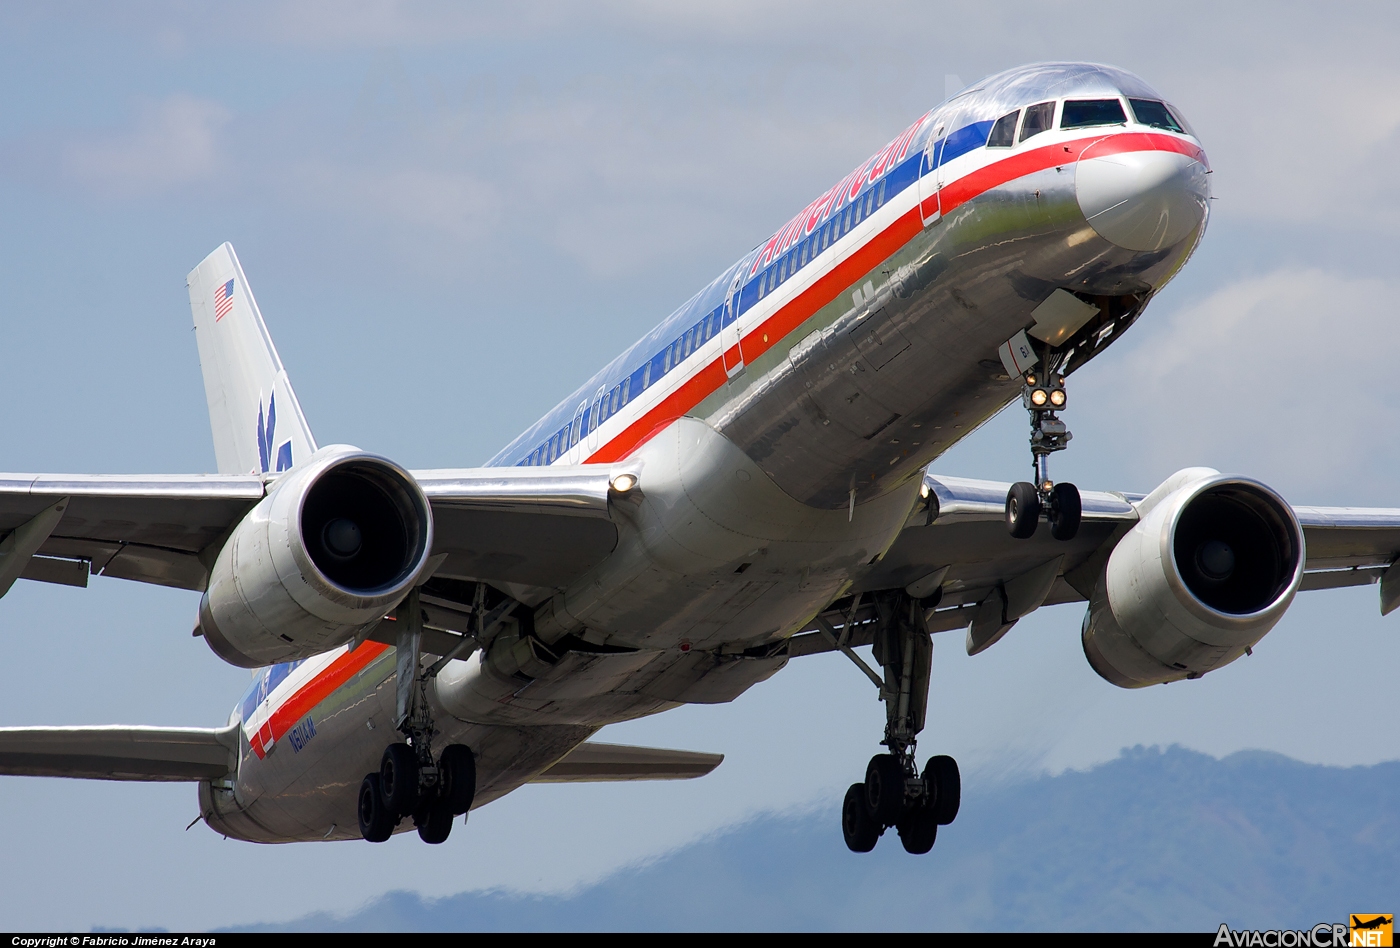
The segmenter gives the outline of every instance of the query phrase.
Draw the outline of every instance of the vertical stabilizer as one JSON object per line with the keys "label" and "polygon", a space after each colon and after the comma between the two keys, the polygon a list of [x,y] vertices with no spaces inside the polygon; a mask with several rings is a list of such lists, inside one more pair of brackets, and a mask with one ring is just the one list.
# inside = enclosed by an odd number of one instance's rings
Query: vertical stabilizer
{"label": "vertical stabilizer", "polygon": [[272,472],[285,470],[315,453],[316,444],[231,244],[225,242],[189,273],[187,280],[219,474]]}

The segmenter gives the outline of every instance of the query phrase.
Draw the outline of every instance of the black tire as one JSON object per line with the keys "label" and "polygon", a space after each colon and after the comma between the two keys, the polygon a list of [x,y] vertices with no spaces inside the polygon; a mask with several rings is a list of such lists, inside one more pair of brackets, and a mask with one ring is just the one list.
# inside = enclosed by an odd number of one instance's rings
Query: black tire
{"label": "black tire", "polygon": [[1052,536],[1058,540],[1067,541],[1074,538],[1080,526],[1082,515],[1081,497],[1076,486],[1070,483],[1058,483],[1052,488],[1049,515]]}
{"label": "black tire", "polygon": [[449,835],[454,821],[454,815],[448,807],[440,801],[428,808],[421,818],[416,821],[419,835],[423,842],[436,845],[445,842]]}
{"label": "black tire", "polygon": [[359,827],[362,837],[367,841],[375,843],[388,841],[397,823],[397,819],[386,806],[381,791],[379,774],[373,773],[365,777],[360,787],[357,807]]}
{"label": "black tire", "polygon": [[389,810],[398,818],[410,815],[417,808],[419,785],[417,759],[413,749],[404,743],[395,743],[387,747],[382,758],[379,777],[382,795]]}
{"label": "black tire", "polygon": [[473,803],[476,786],[476,768],[474,755],[466,745],[454,744],[445,748],[438,765],[441,783],[440,801],[453,816],[467,813]]}
{"label": "black tire", "polygon": [[960,772],[955,759],[946,755],[940,755],[928,759],[923,776],[932,800],[931,812],[937,825],[952,824],[960,808]]}
{"label": "black tire", "polygon": [[1011,486],[1006,499],[1005,512],[1008,531],[1013,538],[1025,539],[1033,536],[1038,525],[1041,509],[1039,494],[1034,486],[1027,482],[1016,482]]}
{"label": "black tire", "polygon": [[896,826],[903,848],[910,854],[921,855],[928,853],[933,847],[936,840],[938,825],[933,811],[926,807],[920,807],[905,815]]}
{"label": "black tire", "polygon": [[865,780],[866,801],[871,818],[883,827],[894,826],[903,814],[904,806],[906,775],[898,758],[891,754],[881,754],[873,757],[868,765]]}
{"label": "black tire", "polygon": [[875,847],[883,829],[871,818],[866,801],[864,784],[857,783],[851,785],[845,795],[842,808],[842,828],[844,840],[851,851],[861,853],[869,852]]}

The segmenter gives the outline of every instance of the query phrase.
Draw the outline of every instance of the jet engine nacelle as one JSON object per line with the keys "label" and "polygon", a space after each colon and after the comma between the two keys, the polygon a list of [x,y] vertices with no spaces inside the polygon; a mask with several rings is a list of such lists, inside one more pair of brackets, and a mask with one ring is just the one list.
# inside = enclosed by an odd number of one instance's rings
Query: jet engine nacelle
{"label": "jet engine nacelle", "polygon": [[1273,628],[1290,605],[1303,575],[1305,552],[1303,533],[1291,508],[1274,490],[1252,480],[1195,468],[1175,475],[1141,503],[1143,517],[1115,546],[1100,577],[1083,624],[1082,641],[1087,659],[1098,675],[1125,689],[1199,676],[1236,660]]}
{"label": "jet engine nacelle", "polygon": [[216,560],[199,609],[199,628],[211,648],[224,660],[247,668],[309,657],[340,645],[379,620],[402,600],[418,580],[431,553],[433,532],[431,510],[422,490],[410,474],[392,462],[348,446],[331,446],[317,452],[308,462],[282,475],[235,529]]}

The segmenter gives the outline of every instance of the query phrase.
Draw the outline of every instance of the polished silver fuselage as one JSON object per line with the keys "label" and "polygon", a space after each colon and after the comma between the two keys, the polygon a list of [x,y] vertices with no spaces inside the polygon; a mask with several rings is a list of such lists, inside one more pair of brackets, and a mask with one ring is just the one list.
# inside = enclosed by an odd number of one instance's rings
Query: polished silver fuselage
{"label": "polished silver fuselage", "polygon": [[[477,807],[529,781],[602,726],[692,702],[727,702],[786,663],[785,640],[851,587],[891,544],[917,504],[921,470],[1018,396],[1022,380],[1007,373],[996,349],[1032,322],[1032,312],[1056,289],[1065,288],[1100,309],[1073,347],[1071,371],[1113,342],[1187,260],[1205,228],[1205,213],[1179,238],[1147,250],[1127,248],[1102,236],[1082,209],[1079,179],[1090,139],[1145,132],[1143,128],[1051,129],[990,157],[986,148],[941,166],[931,150],[923,174],[737,321],[732,338],[717,334],[695,349],[692,366],[601,426],[595,458],[607,460],[610,441],[636,440],[617,454],[639,474],[642,488],[616,501],[617,546],[610,556],[567,588],[527,603],[534,613],[507,628],[488,649],[446,667],[429,695],[442,743],[465,743],[479,754]],[[357,838],[356,788],[394,736],[394,652],[379,646],[374,658],[326,695],[315,712],[315,737],[296,747],[284,739],[259,756],[245,740],[237,780],[201,786],[202,809],[212,826],[233,836],[261,841]],[[1054,64],[1006,73],[928,113],[925,146],[960,127],[1042,101],[1101,96],[1157,96],[1133,76],[1101,67]],[[342,658],[342,648],[295,670],[306,680]],[[731,342],[743,349],[743,370],[731,375],[722,369]],[[1203,158],[1177,160],[1199,193]],[[1033,149],[1062,149],[1065,161],[1047,165],[1045,155],[1014,164]],[[699,392],[673,418],[664,414],[686,389]],[[594,379],[560,405],[593,398]],[[652,416],[664,422],[635,436]]]}

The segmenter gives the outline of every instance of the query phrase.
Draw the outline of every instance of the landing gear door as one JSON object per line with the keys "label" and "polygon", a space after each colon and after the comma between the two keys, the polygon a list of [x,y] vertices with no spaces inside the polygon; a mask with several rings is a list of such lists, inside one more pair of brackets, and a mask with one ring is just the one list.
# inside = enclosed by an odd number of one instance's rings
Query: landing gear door
{"label": "landing gear door", "polygon": [[932,133],[926,146],[920,168],[919,187],[920,208],[924,226],[927,227],[941,219],[940,190],[940,173],[939,164],[944,141],[944,126],[938,126]]}

